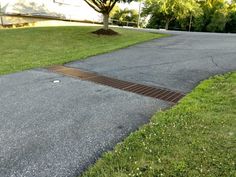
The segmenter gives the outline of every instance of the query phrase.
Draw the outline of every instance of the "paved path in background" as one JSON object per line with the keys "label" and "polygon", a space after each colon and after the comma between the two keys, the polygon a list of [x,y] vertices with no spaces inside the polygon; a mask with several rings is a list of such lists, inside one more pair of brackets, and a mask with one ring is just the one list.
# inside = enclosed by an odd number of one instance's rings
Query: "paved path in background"
{"label": "paved path in background", "polygon": [[[12,176],[37,177],[52,176],[75,176],[79,174],[98,158],[103,152],[113,147],[131,132],[148,121],[154,112],[169,107],[169,103],[89,82],[52,73],[44,69],[26,71],[8,75],[0,76],[0,177]],[[129,81],[164,87],[188,93],[201,80],[216,74],[236,70],[236,35],[211,34],[181,33],[174,32],[176,36],[148,42],[107,54],[92,57],[85,61],[72,63],[68,65]],[[60,83],[53,83],[54,80],[60,80]]]}
{"label": "paved path in background", "polygon": [[[154,86],[158,86],[184,92],[189,92],[201,81],[213,75],[224,73],[229,71],[236,70],[236,34],[195,33],[183,32],[162,32],[165,33],[170,33],[176,36],[174,36],[155,40],[123,49],[114,52],[92,57],[86,60],[67,64],[67,66],[76,67],[86,70],[121,79],[144,84]],[[157,30],[149,30],[154,32]]]}

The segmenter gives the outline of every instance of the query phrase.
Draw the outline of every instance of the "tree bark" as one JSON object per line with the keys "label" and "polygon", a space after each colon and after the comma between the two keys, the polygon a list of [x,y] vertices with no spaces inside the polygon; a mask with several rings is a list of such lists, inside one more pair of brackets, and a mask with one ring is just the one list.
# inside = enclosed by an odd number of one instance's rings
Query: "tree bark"
{"label": "tree bark", "polygon": [[192,20],[193,16],[191,13],[190,17],[189,28],[189,33],[191,30],[192,24]]}
{"label": "tree bark", "polygon": [[108,30],[109,26],[109,14],[103,14],[103,29]]}
{"label": "tree bark", "polygon": [[2,15],[0,16],[1,24],[3,27],[4,25],[3,19]]}
{"label": "tree bark", "polygon": [[2,18],[3,15],[1,3],[0,4],[0,17],[1,25],[3,26],[4,25],[3,22],[3,16]]}
{"label": "tree bark", "polygon": [[165,25],[165,29],[168,30],[170,21],[168,20],[167,20]]}

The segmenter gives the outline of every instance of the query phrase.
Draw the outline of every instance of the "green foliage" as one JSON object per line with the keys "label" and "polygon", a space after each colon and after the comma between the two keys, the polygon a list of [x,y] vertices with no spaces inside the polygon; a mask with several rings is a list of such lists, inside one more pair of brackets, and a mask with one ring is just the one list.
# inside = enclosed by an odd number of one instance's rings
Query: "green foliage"
{"label": "green foliage", "polygon": [[113,9],[112,9],[110,13],[110,17],[113,17],[117,10],[118,12],[120,9],[120,7],[116,4]]}
{"label": "green foliage", "polygon": [[115,24],[122,25],[122,23],[130,22],[131,23],[136,26],[138,21],[138,13],[137,11],[133,9],[129,9],[125,8],[124,10],[120,9],[117,9],[111,17],[112,19],[117,20]]}
{"label": "green foliage", "polygon": [[228,13],[228,3],[224,0],[207,0],[203,3],[201,3],[201,6],[203,10],[203,15],[199,17],[194,25],[197,31],[205,31],[218,32],[222,32],[225,30],[225,26],[227,22],[228,18],[227,19]]}
{"label": "green foliage", "polygon": [[83,177],[126,177],[130,176],[141,177],[205,177],[235,177],[236,171],[235,165],[236,151],[236,88],[236,73],[231,73],[221,76],[216,76],[202,83],[191,93],[187,96],[175,107],[167,111],[155,114],[150,123],[142,127],[137,132],[133,133],[121,143],[116,146],[113,151],[104,154],[100,160],[86,172],[83,175]]}
{"label": "green foliage", "polygon": [[[202,12],[201,11],[198,4],[194,1],[196,0],[146,0],[145,2],[145,6],[143,11],[143,15],[145,16],[149,15],[153,16],[151,18],[163,17],[162,18],[162,22],[159,23],[162,24],[165,23],[165,28],[168,29],[170,23],[175,20],[181,20],[190,16],[195,15],[197,15]],[[153,19],[150,20],[153,21]]]}
{"label": "green foliage", "polygon": [[116,11],[116,12],[113,17],[113,18],[121,21],[125,21],[136,22],[138,21],[138,12],[135,10],[130,10],[126,8],[127,9]]}
{"label": "green foliage", "polygon": [[228,20],[226,24],[225,30],[227,31],[225,32],[232,32],[236,33],[236,0],[233,1],[235,2],[231,4],[229,8]]}
{"label": "green foliage", "polygon": [[225,31],[228,32],[232,32],[236,33],[236,11],[232,12],[231,12],[228,17],[229,19],[229,20],[226,24]]}
{"label": "green foliage", "polygon": [[147,16],[147,15],[151,15],[151,19],[150,19],[148,27],[153,27],[155,28],[160,26],[164,26],[164,20],[167,27],[169,22],[171,28],[176,27],[174,28],[179,28],[183,30],[191,29],[197,31],[223,32],[236,32],[235,17],[236,5],[235,1],[230,2],[226,0],[207,0],[203,1],[189,0],[182,1],[168,0],[146,0],[144,9],[143,14]]}
{"label": "green foliage", "polygon": [[37,67],[45,67],[51,65],[61,64],[72,61],[83,59],[87,57],[111,51],[137,43],[164,36],[165,35],[134,31],[122,29],[117,29],[115,30],[121,34],[116,36],[102,36],[93,35],[91,32],[98,29],[98,27],[50,27],[46,28],[36,28],[14,29],[0,30],[0,51],[1,55],[0,60],[0,75],[24,70]]}
{"label": "green foliage", "polygon": [[224,12],[220,11],[216,11],[212,16],[210,24],[207,25],[207,31],[216,32],[220,32],[224,31],[227,20],[227,14]]}

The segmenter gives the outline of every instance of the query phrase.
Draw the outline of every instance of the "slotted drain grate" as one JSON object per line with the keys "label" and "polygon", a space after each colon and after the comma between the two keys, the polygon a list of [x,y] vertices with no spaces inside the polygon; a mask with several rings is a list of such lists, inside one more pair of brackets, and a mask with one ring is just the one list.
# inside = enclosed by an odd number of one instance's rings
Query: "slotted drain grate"
{"label": "slotted drain grate", "polygon": [[80,79],[85,80],[104,85],[130,92],[162,100],[167,101],[173,103],[177,103],[179,100],[185,96],[185,94],[167,89],[148,86],[134,83],[117,79],[112,78],[105,76],[98,75],[95,73],[80,70],[80,69],[62,66],[54,66],[49,68],[48,69],[48,70],[68,76],[80,78]]}
{"label": "slotted drain grate", "polygon": [[65,75],[74,77],[78,77],[82,79],[90,78],[92,77],[96,77],[97,75],[93,73],[82,71],[78,69],[66,67],[64,66],[55,66],[48,68],[48,69],[54,72],[60,73]]}

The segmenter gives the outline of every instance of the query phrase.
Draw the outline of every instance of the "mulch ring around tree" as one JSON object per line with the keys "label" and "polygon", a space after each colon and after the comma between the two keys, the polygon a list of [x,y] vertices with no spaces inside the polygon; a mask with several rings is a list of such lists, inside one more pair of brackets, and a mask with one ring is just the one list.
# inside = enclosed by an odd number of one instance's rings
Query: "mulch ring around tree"
{"label": "mulch ring around tree", "polygon": [[99,29],[99,30],[92,32],[93,34],[102,35],[118,35],[120,34],[116,32],[111,29],[106,29],[108,30],[103,29]]}

